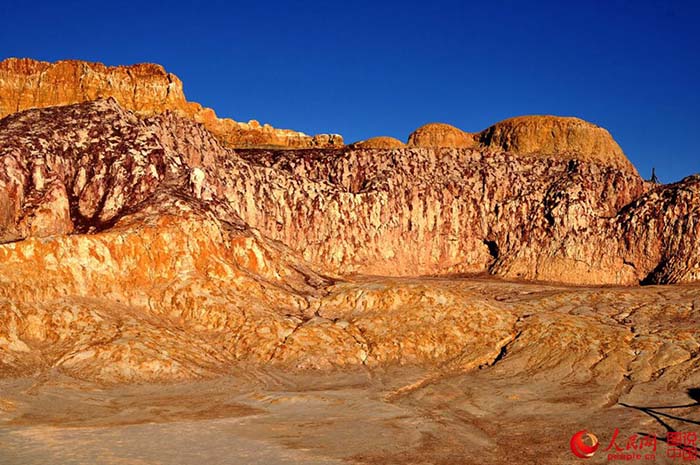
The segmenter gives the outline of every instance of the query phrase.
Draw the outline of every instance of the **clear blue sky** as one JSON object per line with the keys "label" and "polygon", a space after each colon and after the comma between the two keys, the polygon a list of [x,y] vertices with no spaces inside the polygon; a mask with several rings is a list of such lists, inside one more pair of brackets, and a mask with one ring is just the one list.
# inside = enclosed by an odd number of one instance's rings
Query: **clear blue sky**
{"label": "clear blue sky", "polygon": [[501,119],[522,114],[575,115],[608,128],[645,178],[654,165],[662,181],[669,182],[699,171],[700,101],[700,1],[513,1],[453,2],[432,0],[379,2],[351,1],[337,3],[312,0],[295,2],[219,1],[189,2],[174,0],[167,2],[43,2],[1,1],[0,57],[24,56],[51,61],[70,58],[117,64],[158,61],[184,81],[187,98],[214,108],[218,114],[240,120],[254,119],[310,133],[339,132],[348,142],[376,135],[390,135],[404,140],[414,128],[431,121],[448,122],[468,131],[478,131]]}

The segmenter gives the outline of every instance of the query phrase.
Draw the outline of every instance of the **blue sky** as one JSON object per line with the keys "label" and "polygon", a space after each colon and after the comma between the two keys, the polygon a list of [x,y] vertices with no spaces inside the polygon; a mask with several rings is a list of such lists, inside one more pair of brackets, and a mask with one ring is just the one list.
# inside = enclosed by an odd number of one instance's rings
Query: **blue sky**
{"label": "blue sky", "polygon": [[606,1],[454,2],[450,1],[256,2],[190,2],[173,0],[169,2],[1,2],[0,57],[24,56],[51,61],[68,58],[100,61],[111,65],[141,62],[159,62],[184,81],[187,98],[213,108],[221,115],[244,121],[253,119],[310,133],[339,132],[349,142],[377,135],[389,135],[405,140],[411,130],[433,120],[450,123],[468,131],[478,131],[497,121],[521,114],[549,114],[577,116],[608,128],[643,176],[648,177],[653,165],[662,181],[669,182],[700,171],[697,139],[700,132],[700,7],[697,2]]}

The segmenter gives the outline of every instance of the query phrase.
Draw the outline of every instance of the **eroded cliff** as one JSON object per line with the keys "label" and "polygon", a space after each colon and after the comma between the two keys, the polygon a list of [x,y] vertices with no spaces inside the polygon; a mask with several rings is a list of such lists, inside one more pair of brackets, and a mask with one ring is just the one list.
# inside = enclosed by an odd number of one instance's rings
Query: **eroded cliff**
{"label": "eroded cliff", "polygon": [[285,244],[318,269],[332,273],[408,275],[471,272],[489,272],[508,277],[594,284],[635,284],[643,280],[679,282],[696,280],[697,255],[695,250],[698,176],[673,185],[657,186],[645,182],[635,173],[606,164],[569,157],[540,155],[529,156],[485,149],[426,148],[310,150],[233,150],[225,148],[202,127],[172,113],[141,119],[120,107],[113,99],[96,102],[24,112],[3,120],[0,141],[3,169],[0,173],[0,236],[4,241],[106,229],[153,196],[174,189],[215,206],[215,210],[260,231],[266,237]]}
{"label": "eroded cliff", "polygon": [[201,123],[222,142],[232,147],[249,146],[315,147],[343,145],[342,136],[335,134],[322,134],[310,136],[300,132],[286,129],[277,129],[267,125],[261,125],[255,120],[244,123],[225,118],[218,118],[214,110],[186,100],[181,80],[173,74],[168,72],[160,65],[147,63],[128,66],[108,66],[98,63],[75,60],[65,60],[51,63],[28,59],[8,58],[0,63],[0,117],[22,110],[71,104],[112,97],[123,107],[142,115],[152,115],[171,111]]}

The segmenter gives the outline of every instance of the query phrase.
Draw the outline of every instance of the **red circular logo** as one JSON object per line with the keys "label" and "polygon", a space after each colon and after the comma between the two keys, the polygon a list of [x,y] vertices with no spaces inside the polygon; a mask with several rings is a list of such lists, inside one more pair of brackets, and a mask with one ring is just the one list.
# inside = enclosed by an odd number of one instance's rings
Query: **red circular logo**
{"label": "red circular logo", "polygon": [[[598,448],[599,444],[597,438],[594,434],[590,433],[585,430],[581,430],[573,435],[570,441],[571,452],[579,458],[586,459],[592,457]],[[585,440],[587,438],[591,444],[587,444]]]}

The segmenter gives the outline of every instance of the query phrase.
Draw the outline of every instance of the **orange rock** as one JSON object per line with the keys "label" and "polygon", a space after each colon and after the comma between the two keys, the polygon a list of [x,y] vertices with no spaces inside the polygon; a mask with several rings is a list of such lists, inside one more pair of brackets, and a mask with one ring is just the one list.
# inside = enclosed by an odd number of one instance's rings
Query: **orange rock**
{"label": "orange rock", "polygon": [[479,140],[484,146],[521,154],[530,154],[538,156],[550,156],[573,157],[586,161],[593,161],[618,168],[636,172],[633,166],[607,130],[578,118],[568,117],[534,115],[516,117],[499,122],[483,131],[479,135]]}
{"label": "orange rock", "polygon": [[606,383],[606,401],[624,383],[690,385],[697,368],[700,287],[578,287],[571,290],[562,285],[454,278],[454,273],[477,271],[515,278],[588,284],[687,283],[700,281],[700,208],[700,175],[669,186],[649,185],[630,171],[553,157],[525,157],[499,150],[404,148],[378,152],[365,150],[234,150],[223,147],[203,126],[169,112],[147,118],[135,116],[110,99],[22,112],[0,120],[0,377],[62,374],[101,382],[172,381],[228,374],[232,368],[271,364],[281,367],[320,370],[357,367],[372,370],[404,365],[431,369],[414,382],[393,385],[389,397],[406,395],[445,376],[481,369],[479,376],[492,372],[576,383]]}
{"label": "orange rock", "polygon": [[529,157],[498,150],[407,148],[384,150],[380,155],[363,149],[309,150],[301,154],[294,150],[226,149],[202,126],[171,113],[141,119],[109,99],[67,106],[26,111],[0,120],[0,242],[74,232],[81,233],[108,228],[127,212],[131,212],[156,195],[176,192],[179,198],[192,198],[230,223],[249,226],[300,254],[316,269],[331,274],[405,275],[486,272],[516,278],[588,284],[633,284],[648,278],[658,282],[690,282],[698,279],[700,254],[693,241],[700,236],[700,224],[695,218],[700,178],[691,178],[675,186],[651,186],[633,172],[586,162],[573,163],[559,156]]}
{"label": "orange rock", "polygon": [[343,146],[342,136],[335,134],[310,136],[300,132],[284,129],[276,129],[268,125],[260,126],[257,122],[239,123],[230,119],[219,119],[213,110],[186,100],[182,83],[174,74],[169,73],[160,65],[147,63],[128,66],[105,66],[104,64],[74,60],[67,60],[51,63],[27,59],[10,58],[0,62],[0,117],[25,109],[64,105],[112,97],[123,107],[146,116],[172,111],[204,124],[219,140],[232,147],[263,146],[275,146],[301,148],[312,147]]}
{"label": "orange rock", "polygon": [[356,142],[352,146],[356,148],[368,148],[385,149],[400,148],[406,146],[403,142],[395,138],[386,136],[379,136],[368,139]]}
{"label": "orange rock", "polygon": [[430,123],[419,128],[409,135],[408,146],[429,147],[443,147],[466,148],[475,147],[477,143],[474,135],[463,131],[453,126],[442,123]]}

